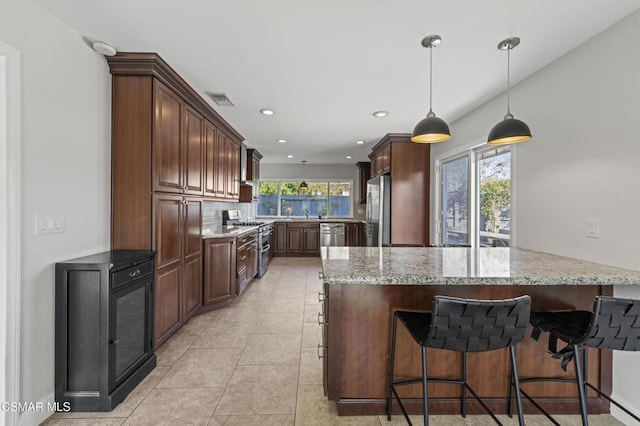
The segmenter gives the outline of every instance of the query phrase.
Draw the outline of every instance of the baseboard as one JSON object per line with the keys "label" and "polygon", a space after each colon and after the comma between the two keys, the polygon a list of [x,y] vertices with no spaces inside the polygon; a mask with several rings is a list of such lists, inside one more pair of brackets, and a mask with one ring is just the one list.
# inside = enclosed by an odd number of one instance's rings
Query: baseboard
{"label": "baseboard", "polygon": [[[610,404],[610,414],[615,418],[623,423],[623,424],[628,425],[636,424],[638,422],[614,404]],[[640,411],[622,398],[616,395],[611,394],[611,397],[635,415],[640,417]]]}
{"label": "baseboard", "polygon": [[47,396],[43,399],[38,401],[27,401],[32,402],[35,407],[42,407],[42,410],[38,409],[25,411],[19,414],[17,424],[27,426],[39,425],[42,423],[55,413],[55,411],[48,411],[48,405],[54,403],[54,394],[53,392]]}

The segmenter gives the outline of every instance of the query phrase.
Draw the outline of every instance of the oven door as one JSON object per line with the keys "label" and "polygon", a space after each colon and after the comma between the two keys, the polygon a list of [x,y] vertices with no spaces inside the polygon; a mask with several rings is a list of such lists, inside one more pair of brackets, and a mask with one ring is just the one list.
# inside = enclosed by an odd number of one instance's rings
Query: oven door
{"label": "oven door", "polygon": [[[259,253],[258,260],[259,258],[258,271],[258,276],[261,277],[264,275],[267,270],[269,262],[270,256],[270,246],[268,242],[268,233],[265,233],[266,237],[266,244],[262,243],[259,248]],[[265,241],[262,239],[261,237],[261,241]]]}

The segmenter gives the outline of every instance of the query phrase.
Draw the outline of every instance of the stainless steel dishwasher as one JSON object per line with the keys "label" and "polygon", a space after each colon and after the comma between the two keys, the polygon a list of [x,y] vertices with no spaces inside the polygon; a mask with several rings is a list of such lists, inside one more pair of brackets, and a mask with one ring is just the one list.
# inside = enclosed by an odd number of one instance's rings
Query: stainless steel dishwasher
{"label": "stainless steel dishwasher", "polygon": [[320,223],[320,246],[345,246],[345,223]]}

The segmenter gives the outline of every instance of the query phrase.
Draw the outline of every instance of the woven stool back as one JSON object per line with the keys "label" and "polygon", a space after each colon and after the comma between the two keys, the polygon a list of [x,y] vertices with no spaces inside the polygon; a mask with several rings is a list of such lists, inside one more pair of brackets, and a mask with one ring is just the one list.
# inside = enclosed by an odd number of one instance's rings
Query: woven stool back
{"label": "woven stool back", "polygon": [[610,349],[628,351],[636,351],[640,350],[640,300],[624,299],[612,297],[598,296],[594,303],[594,309],[591,323],[582,341],[577,344],[602,349]]}
{"label": "woven stool back", "polygon": [[521,296],[513,299],[499,300],[475,300],[436,296],[434,300],[433,316],[428,336],[424,344],[428,347],[468,352],[482,352],[512,346],[523,340],[528,326],[532,299],[528,296]]}

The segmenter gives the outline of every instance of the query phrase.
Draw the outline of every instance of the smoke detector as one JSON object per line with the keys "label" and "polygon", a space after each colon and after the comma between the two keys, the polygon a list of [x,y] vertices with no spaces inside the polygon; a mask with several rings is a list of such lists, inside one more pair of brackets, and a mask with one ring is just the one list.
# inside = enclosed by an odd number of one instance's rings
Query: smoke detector
{"label": "smoke detector", "polygon": [[117,52],[116,47],[108,43],[101,41],[94,41],[92,44],[93,49],[98,53],[99,53],[105,56],[114,56]]}
{"label": "smoke detector", "polygon": [[232,101],[226,94],[222,93],[218,93],[206,92],[207,95],[219,106],[235,106],[235,105]]}

